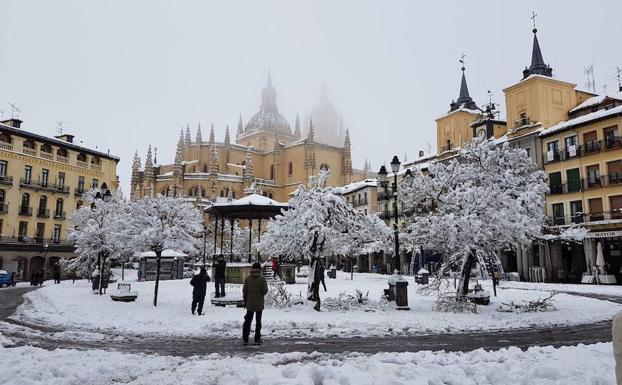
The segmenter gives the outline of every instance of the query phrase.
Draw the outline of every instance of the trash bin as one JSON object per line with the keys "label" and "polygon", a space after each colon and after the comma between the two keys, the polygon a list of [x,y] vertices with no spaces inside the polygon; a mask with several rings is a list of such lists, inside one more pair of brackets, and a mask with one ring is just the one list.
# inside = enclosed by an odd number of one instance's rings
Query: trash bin
{"label": "trash bin", "polygon": [[387,299],[390,301],[395,300],[397,310],[410,310],[408,303],[408,294],[407,289],[408,283],[404,277],[397,274],[392,274],[388,281],[389,285],[388,295],[389,294]]}
{"label": "trash bin", "polygon": [[421,285],[425,285],[429,284],[429,273],[430,272],[425,269],[421,268],[417,273],[415,277],[415,282]]}
{"label": "trash bin", "polygon": [[332,267],[327,271],[327,274],[328,278],[335,279],[336,279],[336,268],[334,266],[330,266]]}

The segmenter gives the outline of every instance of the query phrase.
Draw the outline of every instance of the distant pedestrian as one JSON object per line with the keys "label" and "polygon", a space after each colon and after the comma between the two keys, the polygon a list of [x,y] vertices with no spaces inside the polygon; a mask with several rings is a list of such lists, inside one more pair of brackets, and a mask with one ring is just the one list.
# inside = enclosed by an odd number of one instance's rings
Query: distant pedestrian
{"label": "distant pedestrian", "polygon": [[13,287],[17,286],[16,285],[17,276],[15,272],[12,272],[11,275],[11,286]]}
{"label": "distant pedestrian", "polygon": [[192,302],[191,309],[192,314],[195,314],[195,310],[198,310],[198,316],[202,315],[203,309],[206,293],[207,288],[207,284],[210,280],[210,279],[205,268],[201,266],[200,273],[196,275],[191,279],[190,283],[193,287],[193,298]]}
{"label": "distant pedestrian", "polygon": [[43,270],[39,270],[38,275],[38,282],[39,286],[42,286],[44,282],[44,272]]}
{"label": "distant pedestrian", "polygon": [[261,344],[261,324],[262,314],[264,307],[264,297],[268,291],[268,286],[265,278],[261,273],[261,264],[256,262],[252,266],[250,276],[246,277],[243,288],[243,297],[246,310],[246,314],[244,318],[243,331],[243,339],[244,345],[248,345],[251,325],[254,315],[255,317],[255,329],[254,340],[255,344]]}
{"label": "distant pedestrian", "polygon": [[221,297],[225,297],[225,288],[226,266],[226,261],[223,254],[219,254],[214,262],[215,272],[214,280],[215,284],[215,297],[217,298]]}
{"label": "distant pedestrian", "polygon": [[36,270],[32,270],[30,276],[30,286],[36,286],[36,285],[38,281],[37,272]]}
{"label": "distant pedestrian", "polygon": [[279,261],[277,257],[273,257],[272,260],[272,269],[274,277],[278,276],[282,281],[282,277],[280,265]]}
{"label": "distant pedestrian", "polygon": [[53,269],[53,273],[54,283],[56,284],[60,284],[61,276],[61,270],[60,265],[58,262],[54,265]]}
{"label": "distant pedestrian", "polygon": [[326,292],[327,290],[325,282],[325,268],[324,263],[320,262],[319,271],[319,276],[321,284],[322,284],[325,291]]}

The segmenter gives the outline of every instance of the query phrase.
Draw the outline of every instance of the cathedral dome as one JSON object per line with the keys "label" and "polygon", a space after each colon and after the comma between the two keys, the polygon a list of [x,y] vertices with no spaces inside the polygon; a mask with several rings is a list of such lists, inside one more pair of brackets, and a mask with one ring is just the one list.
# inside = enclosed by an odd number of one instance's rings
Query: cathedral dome
{"label": "cathedral dome", "polygon": [[244,131],[247,132],[259,131],[276,132],[290,136],[292,135],[291,128],[285,117],[278,112],[278,108],[276,104],[276,92],[272,84],[270,75],[268,75],[267,83],[262,92],[262,103],[260,109],[248,122]]}

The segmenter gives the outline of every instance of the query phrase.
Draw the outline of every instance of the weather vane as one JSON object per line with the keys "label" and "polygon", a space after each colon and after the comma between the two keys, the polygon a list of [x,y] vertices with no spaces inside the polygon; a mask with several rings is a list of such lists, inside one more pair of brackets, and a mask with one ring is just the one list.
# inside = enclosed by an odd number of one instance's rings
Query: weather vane
{"label": "weather vane", "polygon": [[532,11],[532,15],[530,19],[531,19],[533,23],[533,27],[535,31],[536,29],[536,17],[538,16],[536,12],[535,14],[535,11]]}

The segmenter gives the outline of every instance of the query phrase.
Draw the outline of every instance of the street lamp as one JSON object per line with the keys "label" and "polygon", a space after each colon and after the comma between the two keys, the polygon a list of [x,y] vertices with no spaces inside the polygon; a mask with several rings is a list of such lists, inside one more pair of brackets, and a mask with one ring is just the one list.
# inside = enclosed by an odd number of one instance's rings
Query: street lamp
{"label": "street lamp", "polygon": [[[398,206],[397,202],[398,194],[398,188],[397,175],[400,170],[401,163],[398,157],[394,156],[390,164],[393,175],[392,191],[394,224],[394,243],[393,274],[389,279],[389,289],[390,297],[396,301],[397,309],[404,310],[409,310],[407,296],[407,282],[400,274],[400,269],[401,265],[400,260],[399,235],[398,218]],[[388,185],[388,174],[385,166],[383,164],[378,173],[378,179],[386,194]]]}
{"label": "street lamp", "polygon": [[[100,201],[109,202],[112,196],[112,195],[105,181],[101,186],[99,191],[95,194],[93,203],[90,205],[93,210],[96,206],[96,201]],[[98,254],[98,259],[97,263],[100,274],[99,278],[98,289],[100,295],[102,295],[102,282],[104,273],[103,269],[106,257],[105,255],[101,255],[105,252],[101,250]]]}

